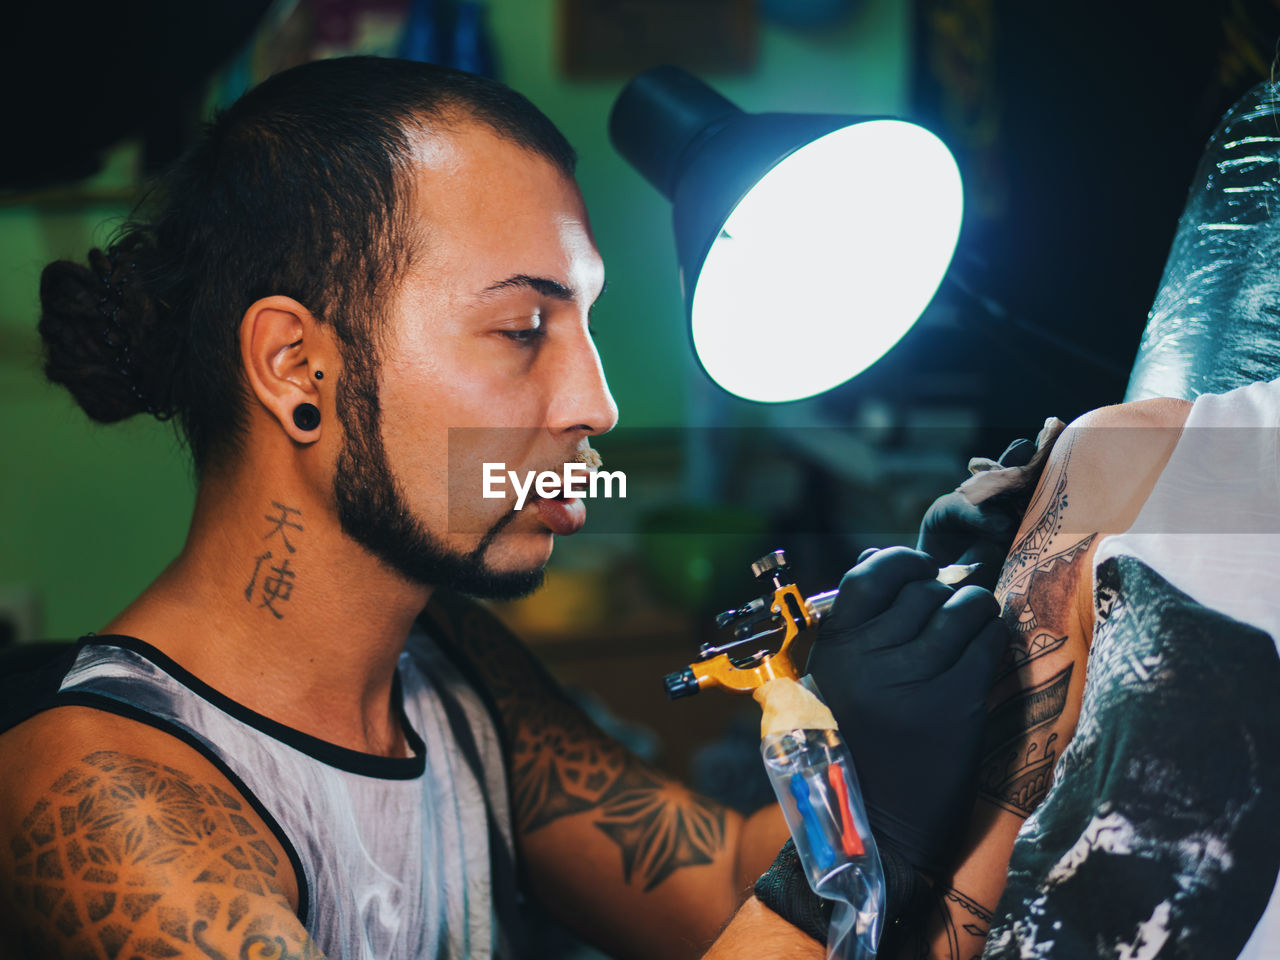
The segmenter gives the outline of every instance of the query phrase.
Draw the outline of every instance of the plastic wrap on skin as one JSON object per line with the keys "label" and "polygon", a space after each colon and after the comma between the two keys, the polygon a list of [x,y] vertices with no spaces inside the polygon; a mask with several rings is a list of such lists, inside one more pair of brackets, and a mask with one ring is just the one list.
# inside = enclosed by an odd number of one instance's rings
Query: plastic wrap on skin
{"label": "plastic wrap on skin", "polygon": [[1280,376],[1280,83],[1266,81],[1250,90],[1226,115],[1206,146],[1180,222],[1126,391],[1125,401],[1161,396],[1189,399]]}

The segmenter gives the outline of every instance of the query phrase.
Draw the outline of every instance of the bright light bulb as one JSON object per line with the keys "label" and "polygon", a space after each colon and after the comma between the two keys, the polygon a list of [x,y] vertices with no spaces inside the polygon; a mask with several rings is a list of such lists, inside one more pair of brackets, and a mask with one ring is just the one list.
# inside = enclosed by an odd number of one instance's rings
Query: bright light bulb
{"label": "bright light bulb", "polygon": [[911,327],[930,301],[951,260],[962,218],[962,186],[954,158],[937,137],[913,123],[874,119],[837,130],[795,151],[772,168],[732,211],[707,256],[692,295],[692,338],[705,371],[727,391],[747,399],[771,403],[805,398],[839,385],[874,363]]}

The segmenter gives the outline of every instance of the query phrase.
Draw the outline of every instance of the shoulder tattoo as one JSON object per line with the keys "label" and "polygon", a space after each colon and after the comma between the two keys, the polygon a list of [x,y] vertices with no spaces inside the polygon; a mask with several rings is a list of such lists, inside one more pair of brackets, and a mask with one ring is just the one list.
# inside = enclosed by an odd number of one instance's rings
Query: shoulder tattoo
{"label": "shoulder tattoo", "polygon": [[[209,931],[216,926],[234,935],[239,928],[239,957],[257,960],[322,957],[306,935],[276,930],[273,918],[286,903],[279,880],[279,857],[247,815],[244,802],[217,786],[160,763],[114,751],[92,752],[60,777],[22,820],[19,830],[9,838],[14,905],[26,924],[25,936],[42,956],[167,958],[183,956],[224,957],[210,941]],[[220,930],[217,944],[228,942]],[[194,897],[187,885],[200,888]]]}

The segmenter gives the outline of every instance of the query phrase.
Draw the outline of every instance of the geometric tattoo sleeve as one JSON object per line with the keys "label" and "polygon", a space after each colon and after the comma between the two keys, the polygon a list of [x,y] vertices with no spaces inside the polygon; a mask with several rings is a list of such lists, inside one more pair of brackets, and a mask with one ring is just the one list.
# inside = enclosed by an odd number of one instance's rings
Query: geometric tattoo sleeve
{"label": "geometric tattoo sleeve", "polygon": [[[156,958],[193,957],[211,960],[228,956],[257,960],[320,959],[321,954],[294,918],[279,883],[279,857],[247,816],[244,802],[216,786],[160,763],[114,751],[94,752],[62,775],[26,815],[18,832],[7,840],[13,886],[9,892],[31,955],[54,957]],[[237,948],[229,956],[221,950],[230,942]]]}
{"label": "geometric tattoo sleeve", "polygon": [[515,818],[521,834],[528,834],[566,816],[589,813],[595,826],[620,849],[624,879],[648,892],[681,867],[711,863],[725,848],[725,808],[697,795],[642,763],[606,734],[568,700],[542,666],[492,615],[461,600],[444,604],[435,599],[427,611],[434,616],[439,639],[454,646],[480,672],[497,705],[510,746],[509,768]]}

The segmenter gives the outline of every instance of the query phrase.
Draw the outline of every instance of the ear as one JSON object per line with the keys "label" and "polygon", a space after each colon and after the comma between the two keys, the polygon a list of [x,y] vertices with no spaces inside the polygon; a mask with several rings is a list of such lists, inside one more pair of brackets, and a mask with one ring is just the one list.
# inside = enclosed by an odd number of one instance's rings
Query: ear
{"label": "ear", "polygon": [[[291,297],[272,296],[255,301],[246,312],[240,325],[240,348],[249,387],[260,402],[295,442],[309,444],[320,438],[325,428],[324,407],[315,376],[316,371],[337,372],[336,353],[329,338],[311,312]],[[302,430],[294,423],[294,412],[302,403],[310,403],[322,409],[321,426],[312,430]]]}

